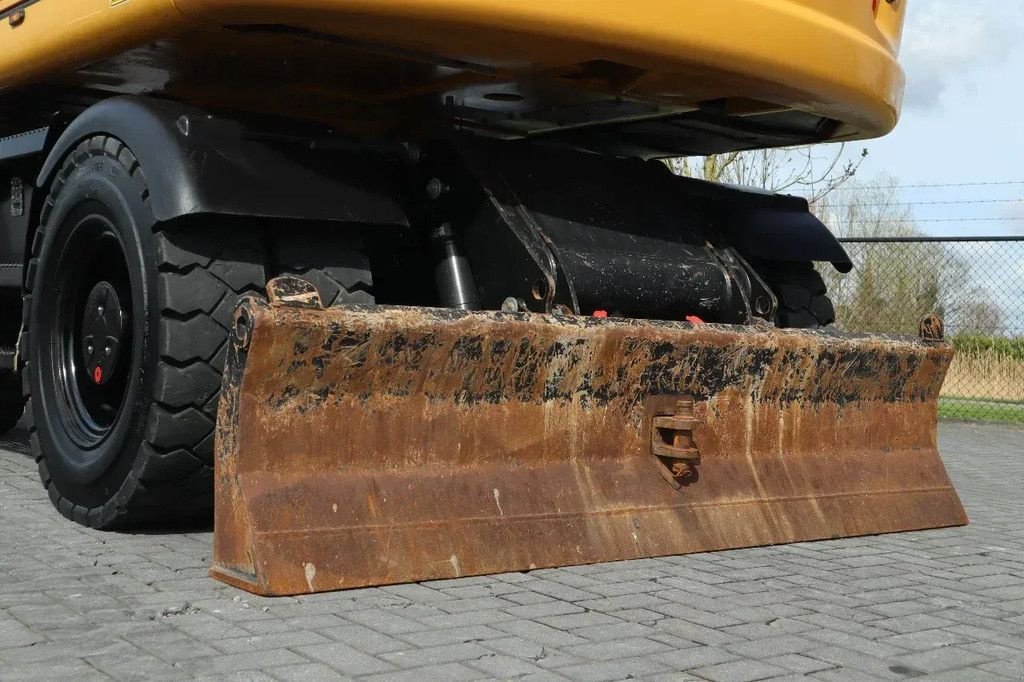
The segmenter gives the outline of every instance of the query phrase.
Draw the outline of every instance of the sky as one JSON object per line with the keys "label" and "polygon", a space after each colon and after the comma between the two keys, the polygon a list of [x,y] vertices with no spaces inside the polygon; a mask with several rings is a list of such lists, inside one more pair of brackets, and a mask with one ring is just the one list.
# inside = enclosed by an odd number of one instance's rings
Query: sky
{"label": "sky", "polygon": [[[908,0],[908,15],[901,56],[908,77],[903,116],[896,130],[883,139],[847,145],[851,153],[866,147],[870,153],[857,176],[863,184],[886,172],[896,178],[901,188],[901,201],[914,202],[913,211],[923,231],[937,235],[1024,235],[1024,0]],[[927,188],[905,186],[938,183],[1002,183],[1020,181],[1014,184]],[[928,205],[936,201],[983,201],[990,203]],[[938,222],[951,219],[972,218],[972,222]]]}
{"label": "sky", "polygon": [[[847,152],[853,154],[866,147],[870,153],[858,172],[857,182],[870,185],[872,180],[888,173],[899,181],[901,202],[910,203],[919,228],[934,236],[1024,235],[1024,0],[907,0],[909,13],[900,57],[907,74],[906,101],[897,130],[882,139],[848,145]],[[1007,334],[1024,335],[1024,242],[995,244],[947,244],[947,248],[970,264],[965,290],[983,290],[984,297],[1002,307]],[[916,187],[912,185],[972,183],[957,187]]]}

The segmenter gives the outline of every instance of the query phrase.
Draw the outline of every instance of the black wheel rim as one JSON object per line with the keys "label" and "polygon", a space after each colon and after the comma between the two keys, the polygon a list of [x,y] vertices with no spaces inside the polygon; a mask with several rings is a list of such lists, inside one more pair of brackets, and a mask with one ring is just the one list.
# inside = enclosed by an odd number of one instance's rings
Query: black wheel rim
{"label": "black wheel rim", "polygon": [[133,342],[131,313],[132,295],[129,272],[121,240],[110,221],[103,214],[91,213],[79,219],[73,226],[62,248],[54,283],[56,315],[52,318],[50,360],[59,397],[56,405],[67,433],[79,446],[88,449],[101,443],[114,426],[123,409],[131,377]]}

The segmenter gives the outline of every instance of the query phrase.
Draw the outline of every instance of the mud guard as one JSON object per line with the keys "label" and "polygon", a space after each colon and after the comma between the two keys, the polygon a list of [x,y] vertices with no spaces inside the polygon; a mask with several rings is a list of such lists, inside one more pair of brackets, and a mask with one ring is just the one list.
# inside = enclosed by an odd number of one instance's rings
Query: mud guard
{"label": "mud guard", "polygon": [[101,100],[77,116],[54,142],[35,182],[38,188],[47,188],[67,154],[84,139],[97,135],[111,135],[127,145],[141,166],[151,193],[151,206],[156,220],[167,221],[184,216],[202,214],[404,226],[408,224],[397,193],[387,179],[391,171],[365,154],[320,153],[310,147],[313,138],[282,144],[288,130],[252,129],[237,121],[213,116],[209,112],[176,102],[140,97],[119,96]]}
{"label": "mud guard", "polygon": [[320,308],[315,289],[292,280],[271,285],[271,302],[246,298],[238,308],[218,421],[213,577],[264,595],[287,595],[376,585],[959,525],[968,521],[936,448],[936,400],[953,352],[948,344],[934,340],[662,322],[408,308]]}

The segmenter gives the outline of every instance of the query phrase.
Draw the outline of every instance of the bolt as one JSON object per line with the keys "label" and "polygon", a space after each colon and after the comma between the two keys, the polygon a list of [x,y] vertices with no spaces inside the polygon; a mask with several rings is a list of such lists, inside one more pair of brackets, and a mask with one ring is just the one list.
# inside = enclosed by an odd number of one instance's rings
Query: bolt
{"label": "bolt", "polygon": [[501,307],[501,311],[508,313],[514,313],[519,311],[519,301],[514,297],[507,297],[503,302]]}
{"label": "bolt", "polygon": [[452,238],[454,234],[450,223],[444,222],[433,229],[431,233],[431,237],[436,240],[443,240]]}
{"label": "bolt", "polygon": [[432,200],[436,200],[449,191],[449,187],[441,180],[435,177],[430,180],[427,185],[426,190],[428,197]]}
{"label": "bolt", "polygon": [[408,161],[412,163],[419,163],[422,157],[422,153],[420,147],[413,143],[406,142],[401,144],[405,151]]}

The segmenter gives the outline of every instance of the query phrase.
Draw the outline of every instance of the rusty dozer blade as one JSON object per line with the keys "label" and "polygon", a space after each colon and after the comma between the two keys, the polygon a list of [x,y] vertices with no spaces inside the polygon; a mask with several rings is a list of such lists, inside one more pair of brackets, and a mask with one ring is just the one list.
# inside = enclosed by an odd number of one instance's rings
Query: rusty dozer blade
{"label": "rusty dozer blade", "polygon": [[214,577],[259,594],[280,595],[966,524],[967,520],[936,449],[936,404],[952,350],[942,341],[713,325],[410,308],[319,308],[315,292],[290,279],[291,293],[279,287],[269,303],[250,297],[238,307],[217,429]]}

